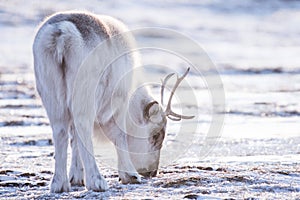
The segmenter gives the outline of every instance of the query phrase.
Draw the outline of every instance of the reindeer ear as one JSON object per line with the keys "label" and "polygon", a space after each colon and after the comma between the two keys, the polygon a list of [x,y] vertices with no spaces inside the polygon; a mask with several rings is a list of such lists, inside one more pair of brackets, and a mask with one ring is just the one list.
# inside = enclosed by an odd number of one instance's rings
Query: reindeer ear
{"label": "reindeer ear", "polygon": [[159,115],[160,108],[159,105],[157,101],[154,101],[149,103],[145,106],[144,111],[144,115],[145,119],[149,120],[153,122],[160,122],[158,121],[162,119],[157,119],[162,117],[160,116]]}

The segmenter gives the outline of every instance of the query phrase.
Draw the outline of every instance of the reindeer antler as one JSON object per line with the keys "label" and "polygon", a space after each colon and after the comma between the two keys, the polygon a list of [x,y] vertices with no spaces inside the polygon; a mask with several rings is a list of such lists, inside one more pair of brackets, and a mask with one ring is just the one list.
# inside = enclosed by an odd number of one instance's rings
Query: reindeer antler
{"label": "reindeer antler", "polygon": [[[186,72],[180,77],[179,78],[177,74],[177,80],[171,92],[168,102],[165,112],[166,117],[167,117],[172,120],[176,121],[180,121],[182,119],[191,119],[195,117],[193,116],[187,116],[178,114],[173,112],[171,108],[171,104],[173,96],[176,90],[181,82],[186,76],[188,73],[190,69],[189,67]],[[163,106],[163,101],[164,89],[167,82],[175,73],[170,73],[172,74],[167,75],[162,82],[161,91],[161,102]]]}

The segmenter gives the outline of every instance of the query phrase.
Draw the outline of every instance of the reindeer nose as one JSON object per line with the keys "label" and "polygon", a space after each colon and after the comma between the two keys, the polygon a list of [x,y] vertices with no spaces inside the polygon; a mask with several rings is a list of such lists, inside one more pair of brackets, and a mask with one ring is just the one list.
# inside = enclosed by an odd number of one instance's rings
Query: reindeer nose
{"label": "reindeer nose", "polygon": [[140,174],[146,178],[151,178],[156,176],[158,171],[157,170],[153,170],[155,171],[144,172]]}

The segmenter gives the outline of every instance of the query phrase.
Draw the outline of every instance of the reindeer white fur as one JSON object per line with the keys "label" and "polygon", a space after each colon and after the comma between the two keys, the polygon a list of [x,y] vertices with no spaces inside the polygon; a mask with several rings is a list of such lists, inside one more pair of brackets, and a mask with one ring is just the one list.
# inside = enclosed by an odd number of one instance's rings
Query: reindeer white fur
{"label": "reindeer white fur", "polygon": [[[133,74],[130,74],[138,64],[138,58],[135,53],[127,54],[115,62],[111,63],[106,69],[102,61],[112,59],[116,55],[121,54],[126,50],[132,50],[132,38],[120,37],[112,45],[100,50],[101,54],[88,61],[98,67],[100,74],[96,89],[95,94],[74,96],[74,92],[80,87],[84,87],[90,84],[91,77],[96,74],[86,74],[82,80],[77,80],[78,73],[83,62],[100,43],[113,37],[129,31],[122,23],[110,17],[80,12],[64,12],[51,16],[43,22],[35,38],[33,48],[36,85],[48,115],[52,129],[55,149],[55,170],[51,185],[51,192],[63,192],[70,191],[70,185],[85,185],[88,190],[103,191],[109,187],[97,167],[93,153],[92,133],[94,122],[98,125],[107,137],[115,144],[118,156],[119,177],[122,183],[139,183],[141,179],[138,172],[145,176],[155,176],[158,168],[160,152],[165,135],[166,117],[185,118],[170,111],[170,99],[167,112],[163,111],[158,103],[144,87],[131,94]],[[68,179],[67,170],[67,161],[68,133],[70,133],[70,140],[72,151],[72,160]],[[113,94],[117,94],[118,102],[112,109],[111,104],[114,98]],[[131,105],[126,110],[121,102],[127,102]],[[122,78],[121,86],[116,88],[121,78]],[[81,105],[75,104],[75,100],[82,103]],[[89,105],[93,100],[96,105]],[[128,74],[124,78],[124,73]],[[172,92],[176,90],[177,85]],[[147,137],[138,137],[142,135]]]}

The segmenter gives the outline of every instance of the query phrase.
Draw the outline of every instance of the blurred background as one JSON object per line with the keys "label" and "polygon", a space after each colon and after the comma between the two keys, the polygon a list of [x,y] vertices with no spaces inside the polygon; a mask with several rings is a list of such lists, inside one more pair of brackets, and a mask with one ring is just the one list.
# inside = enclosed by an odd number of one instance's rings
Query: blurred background
{"label": "blurred background", "polygon": [[299,40],[300,26],[300,2],[296,0],[272,0],[265,1],[251,0],[247,1],[229,0],[225,2],[221,0],[206,0],[202,1],[190,0],[167,0],[155,2],[149,0],[133,1],[111,0],[113,1],[89,0],[60,1],[22,0],[0,0],[0,24],[1,32],[0,65],[32,65],[31,46],[36,28],[44,17],[58,11],[69,10],[87,10],[99,14],[108,14],[121,20],[132,29],[144,27],[161,27],[170,28],[185,34],[199,43],[218,66],[245,68],[252,67],[285,68],[291,68],[299,66],[298,54],[300,50]]}

